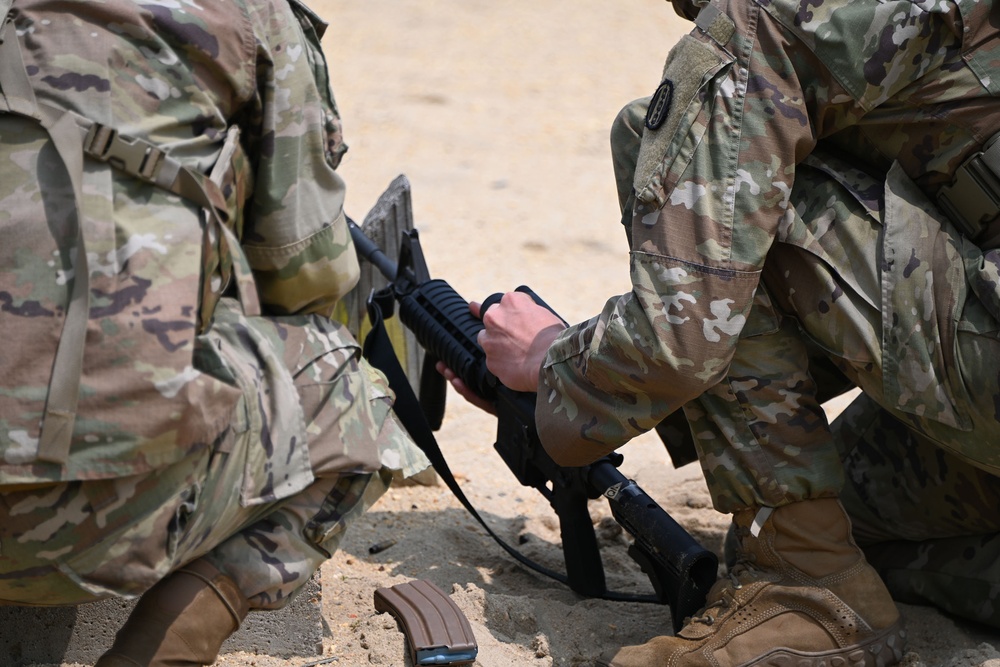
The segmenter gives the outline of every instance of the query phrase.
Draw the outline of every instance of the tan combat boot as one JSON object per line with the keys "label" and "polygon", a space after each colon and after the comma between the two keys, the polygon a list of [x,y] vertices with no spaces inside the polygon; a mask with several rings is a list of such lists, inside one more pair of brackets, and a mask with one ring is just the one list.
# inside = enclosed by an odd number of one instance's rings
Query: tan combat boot
{"label": "tan combat boot", "polygon": [[775,509],[749,509],[735,514],[734,521],[740,541],[738,561],[728,577],[717,582],[707,596],[707,605],[698,616],[687,620],[677,636],[658,637],[641,646],[630,646],[602,657],[597,664],[613,667],[756,667],[793,665],[797,667],[879,667],[898,664],[904,653],[905,636],[900,615],[883,582],[852,540],[849,519],[837,499],[807,500]]}
{"label": "tan combat boot", "polygon": [[190,667],[214,664],[223,642],[238,628],[248,612],[248,602],[233,581],[205,560],[198,559],[164,578],[142,596],[125,624],[118,632],[113,646],[98,661],[95,667]]}

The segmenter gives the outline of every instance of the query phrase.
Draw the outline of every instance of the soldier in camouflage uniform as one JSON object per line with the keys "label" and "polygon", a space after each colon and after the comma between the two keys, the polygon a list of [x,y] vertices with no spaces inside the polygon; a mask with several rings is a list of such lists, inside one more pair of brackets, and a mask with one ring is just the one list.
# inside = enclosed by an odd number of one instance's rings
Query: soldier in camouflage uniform
{"label": "soldier in camouflage uniform", "polygon": [[[344,185],[335,170],[346,148],[319,41],[326,25],[296,0],[228,0],[208,3],[174,2],[16,0],[0,33],[0,293],[4,341],[0,361],[0,604],[73,605],[110,596],[142,597],[100,666],[209,664],[250,609],[280,609],[336,549],[347,525],[382,495],[396,471],[407,477],[428,466],[391,413],[392,398],[384,377],[361,359],[358,343],[330,314],[358,279],[358,265],[343,213]],[[0,19],[12,3],[2,0]]]}
{"label": "soldier in camouflage uniform", "polygon": [[[902,600],[925,600],[998,627],[1000,500],[1000,325],[1000,189],[989,183],[1000,171],[1000,142],[988,143],[1000,129],[1000,5],[990,0],[817,0],[716,0],[706,3],[675,0],[675,9],[696,25],[668,55],[661,83],[652,97],[624,108],[613,130],[619,186],[631,248],[632,293],[610,299],[600,316],[566,329],[517,292],[486,313],[482,341],[491,369],[511,388],[538,391],[536,416],[542,443],[565,466],[592,462],[683,407],[716,508],[734,515],[737,561],[709,593],[707,607],[677,634],[607,654],[606,665],[894,665],[903,654],[905,631],[882,577]],[[831,429],[824,418],[815,369],[832,364],[846,381],[865,393]]]}

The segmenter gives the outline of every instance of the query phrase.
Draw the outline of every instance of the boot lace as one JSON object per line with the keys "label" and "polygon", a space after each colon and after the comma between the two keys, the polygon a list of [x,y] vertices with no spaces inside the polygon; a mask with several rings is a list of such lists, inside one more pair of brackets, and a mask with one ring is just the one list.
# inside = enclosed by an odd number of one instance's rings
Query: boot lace
{"label": "boot lace", "polygon": [[758,570],[753,564],[756,559],[754,555],[744,548],[744,539],[750,535],[749,529],[737,527],[736,532],[740,542],[736,562],[728,574],[728,579],[721,579],[708,594],[710,602],[696,615],[688,619],[692,623],[697,623],[711,626],[729,607],[736,608],[739,604],[736,599],[735,592],[743,587],[743,581],[754,578]]}

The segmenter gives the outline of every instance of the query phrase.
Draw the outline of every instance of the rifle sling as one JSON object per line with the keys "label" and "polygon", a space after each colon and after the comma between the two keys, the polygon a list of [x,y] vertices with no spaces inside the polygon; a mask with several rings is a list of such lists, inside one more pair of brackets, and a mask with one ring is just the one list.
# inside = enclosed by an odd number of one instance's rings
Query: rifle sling
{"label": "rifle sling", "polygon": [[374,366],[385,374],[396,396],[393,409],[399,419],[416,444],[426,455],[441,478],[463,506],[484,528],[495,541],[516,559],[528,567],[562,583],[568,583],[567,577],[535,563],[505,542],[490,528],[465,495],[452,474],[433,433],[421,409],[417,398],[398,360],[385,327],[382,311],[375,300],[370,298],[367,303],[371,329],[363,344],[363,355]]}
{"label": "rifle sling", "polygon": [[[383,309],[378,302],[391,303],[391,295],[375,294],[368,298],[367,307],[371,328],[363,343],[363,356],[375,367],[385,374],[396,396],[393,410],[417,445],[426,455],[441,478],[463,506],[501,547],[519,562],[530,569],[570,587],[569,577],[535,562],[507,543],[491,529],[463,492],[448,465],[425,416],[415,393],[399,362],[384,324]],[[655,596],[620,593],[606,591],[598,598],[617,601],[660,602]]]}

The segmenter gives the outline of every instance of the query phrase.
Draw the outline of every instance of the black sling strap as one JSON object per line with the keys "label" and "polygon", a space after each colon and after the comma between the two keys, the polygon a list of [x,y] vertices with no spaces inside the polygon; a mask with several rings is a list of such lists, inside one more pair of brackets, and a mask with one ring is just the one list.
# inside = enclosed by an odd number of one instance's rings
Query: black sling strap
{"label": "black sling strap", "polygon": [[363,343],[363,356],[374,366],[385,374],[396,396],[394,412],[419,448],[424,452],[441,478],[463,506],[499,545],[518,561],[530,569],[569,586],[568,577],[532,561],[502,539],[487,524],[463,492],[447,464],[418,400],[399,362],[384,324],[383,307],[379,303],[386,303],[386,308],[391,313],[393,294],[384,290],[369,298],[367,308],[371,329]]}

